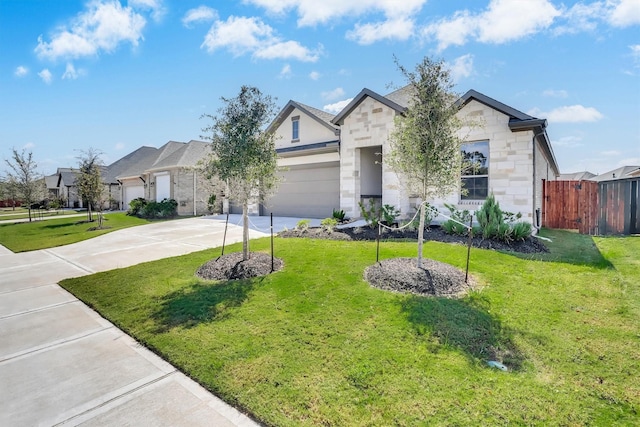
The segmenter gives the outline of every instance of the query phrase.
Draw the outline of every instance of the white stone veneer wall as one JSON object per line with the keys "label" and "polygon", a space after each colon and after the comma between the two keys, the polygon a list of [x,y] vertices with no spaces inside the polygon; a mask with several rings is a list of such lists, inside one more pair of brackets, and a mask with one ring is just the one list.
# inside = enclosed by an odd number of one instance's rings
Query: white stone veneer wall
{"label": "white stone veneer wall", "polygon": [[382,203],[392,205],[400,209],[403,213],[409,211],[409,201],[399,183],[397,175],[384,162],[384,158],[389,150],[389,137],[394,127],[394,119],[396,112],[392,109],[367,96],[345,119],[341,127],[341,149],[340,156],[341,160],[340,175],[340,206],[349,217],[360,217],[360,210],[358,204],[361,195],[360,174],[361,167],[360,162],[359,148],[381,146],[383,155],[382,174]]}

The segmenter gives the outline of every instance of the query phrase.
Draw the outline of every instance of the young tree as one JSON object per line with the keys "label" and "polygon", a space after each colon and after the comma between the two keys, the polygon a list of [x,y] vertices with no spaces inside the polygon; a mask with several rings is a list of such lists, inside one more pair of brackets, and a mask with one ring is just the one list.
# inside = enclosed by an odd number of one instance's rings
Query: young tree
{"label": "young tree", "polygon": [[15,195],[21,198],[24,204],[28,205],[29,221],[32,222],[31,207],[33,203],[43,197],[45,188],[44,187],[42,177],[37,171],[37,164],[33,158],[33,153],[24,149],[19,153],[14,147],[12,150],[12,159],[5,160],[10,169],[7,175],[7,182],[10,184],[9,191],[15,191]]}
{"label": "young tree", "polygon": [[88,221],[93,221],[92,210],[95,208],[98,213],[99,225],[101,228],[102,216],[101,211],[104,195],[104,186],[102,182],[101,169],[103,165],[102,161],[100,157],[102,153],[95,149],[91,148],[85,151],[81,151],[81,155],[77,157],[79,162],[79,171],[75,183],[78,189],[79,196],[87,203]]}
{"label": "young tree", "polygon": [[229,99],[222,97],[224,106],[219,109],[217,116],[206,114],[202,116],[212,120],[212,124],[202,129],[205,134],[202,138],[211,141],[212,153],[205,163],[209,176],[215,176],[228,184],[229,196],[233,199],[242,204],[243,220],[243,259],[248,260],[250,256],[249,249],[248,207],[250,200],[263,201],[273,193],[277,184],[277,159],[274,142],[275,136],[264,131],[275,115],[276,107],[271,97],[263,94],[258,88],[243,85],[237,97]]}
{"label": "young tree", "polygon": [[416,67],[415,71],[410,71],[396,62],[399,69],[413,90],[413,97],[404,115],[397,118],[395,129],[390,138],[391,148],[386,160],[392,169],[400,175],[409,192],[419,195],[422,201],[420,215],[418,243],[418,268],[422,263],[422,250],[425,215],[425,202],[434,197],[445,196],[458,189],[462,164],[461,157],[461,145],[463,141],[457,134],[463,124],[456,115],[460,109],[455,101],[457,97],[452,90],[453,85],[448,68],[442,60],[436,61],[426,57]]}

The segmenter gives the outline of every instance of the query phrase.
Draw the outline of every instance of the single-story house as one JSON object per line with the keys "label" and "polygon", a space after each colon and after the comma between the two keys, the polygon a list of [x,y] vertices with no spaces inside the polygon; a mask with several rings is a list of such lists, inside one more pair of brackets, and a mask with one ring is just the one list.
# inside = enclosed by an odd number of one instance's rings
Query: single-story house
{"label": "single-story house", "polygon": [[165,199],[175,199],[178,204],[178,215],[200,215],[208,212],[208,201],[211,194],[217,194],[216,203],[221,211],[223,187],[217,182],[206,179],[204,175],[196,169],[198,162],[206,157],[210,148],[208,143],[201,141],[193,140],[187,143],[174,141],[170,141],[159,148],[144,146],[127,155],[108,167],[109,175],[114,177],[120,183],[121,201],[121,209],[128,209],[130,201],[140,197],[150,200],[161,201]]}
{"label": "single-story house", "polygon": [[[383,161],[390,148],[389,138],[394,128],[395,117],[403,115],[411,100],[411,89],[407,86],[384,96],[365,88],[336,116],[295,101],[289,101],[268,128],[277,135],[276,148],[279,155],[279,165],[286,168],[282,173],[283,181],[276,195],[264,204],[262,212],[281,215],[322,218],[331,216],[333,209],[343,209],[348,217],[361,217],[359,203],[374,198],[380,203],[396,206],[405,217],[413,213],[418,202],[402,185],[402,179]],[[546,129],[548,121],[533,117],[471,89],[458,100],[461,118],[470,117],[483,125],[459,130],[466,141],[462,149],[482,159],[482,166],[473,175],[461,176],[461,189],[443,199],[428,201],[442,212],[447,212],[444,203],[455,205],[460,209],[474,210],[481,205],[489,193],[493,193],[504,211],[522,213],[523,219],[536,224],[542,204],[542,180],[556,180],[560,173]]]}

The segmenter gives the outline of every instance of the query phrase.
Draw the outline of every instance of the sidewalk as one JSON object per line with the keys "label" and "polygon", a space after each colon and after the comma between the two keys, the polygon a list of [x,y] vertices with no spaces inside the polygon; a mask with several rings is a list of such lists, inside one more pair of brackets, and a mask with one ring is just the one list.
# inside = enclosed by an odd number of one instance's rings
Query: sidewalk
{"label": "sidewalk", "polygon": [[[257,426],[254,421],[205,390],[159,357],[136,342],[116,327],[57,285],[60,280],[128,266],[148,261],[180,255],[221,245],[225,222],[210,218],[191,218],[146,225],[125,229],[67,246],[17,254],[0,247],[0,385],[0,425],[22,426],[41,425],[70,425],[231,426]],[[241,241],[241,226],[228,225],[227,244]],[[251,238],[266,236],[258,231],[251,231]]]}

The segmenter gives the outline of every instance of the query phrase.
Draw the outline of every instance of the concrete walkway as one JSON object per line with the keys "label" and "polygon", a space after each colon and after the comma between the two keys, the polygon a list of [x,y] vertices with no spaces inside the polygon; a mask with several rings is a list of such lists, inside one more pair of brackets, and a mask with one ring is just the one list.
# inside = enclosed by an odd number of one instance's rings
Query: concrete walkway
{"label": "concrete walkway", "polygon": [[[60,280],[133,265],[143,262],[180,255],[221,245],[225,221],[209,217],[187,219],[151,224],[117,231],[82,242],[62,247],[15,254],[0,246],[0,426],[81,425],[218,426],[253,426],[257,424],[204,389],[135,341],[56,284]],[[252,238],[266,236],[255,229],[269,230],[268,218],[253,218]],[[227,244],[241,241],[242,229],[231,224],[227,233]],[[279,219],[278,229],[294,227],[298,218]],[[229,224],[240,222],[236,215]]]}

